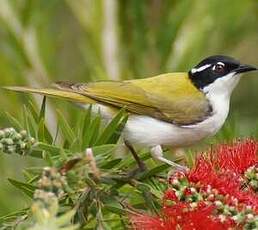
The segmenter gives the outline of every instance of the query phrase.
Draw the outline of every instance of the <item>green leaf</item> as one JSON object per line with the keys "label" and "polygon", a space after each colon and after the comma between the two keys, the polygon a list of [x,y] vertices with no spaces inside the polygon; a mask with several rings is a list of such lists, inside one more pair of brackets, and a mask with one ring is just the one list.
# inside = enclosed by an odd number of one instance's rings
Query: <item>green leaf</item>
{"label": "green leaf", "polygon": [[10,114],[7,112],[5,112],[5,115],[8,120],[15,129],[20,130],[24,129],[22,124],[15,118]]}
{"label": "green leaf", "polygon": [[[135,165],[136,165],[136,161],[135,160],[129,152],[126,156],[126,157],[127,158],[122,161],[121,162],[119,166],[119,169],[122,169],[126,167],[131,167]],[[150,153],[148,152],[145,152],[141,153],[137,153],[141,160],[144,161],[145,161],[151,158]]]}
{"label": "green leaf", "polygon": [[85,177],[84,179],[86,183],[89,187],[95,188],[96,187],[96,183],[90,178],[89,177]]}
{"label": "green leaf", "polygon": [[43,121],[42,119],[39,123],[38,128],[38,137],[40,141],[45,141],[50,144],[53,143],[53,138],[46,126],[45,123],[44,119]]}
{"label": "green leaf", "polygon": [[43,119],[39,121],[38,128],[38,141],[43,141],[41,142],[45,141],[45,129],[44,120]]}
{"label": "green leaf", "polygon": [[36,188],[36,187],[30,184],[22,182],[12,179],[8,178],[8,180],[12,185],[20,190],[25,194],[29,196],[31,199],[33,196],[34,192]]}
{"label": "green leaf", "polygon": [[[77,144],[76,148],[78,151],[82,150],[83,136],[83,130],[85,115],[84,113],[79,113],[76,119],[76,123],[75,130],[74,128],[77,137],[76,142],[74,144],[76,143]],[[75,149],[75,146],[74,147]]]}
{"label": "green leaf", "polygon": [[117,114],[109,123],[104,130],[96,142],[96,145],[116,143],[120,136],[122,130],[128,118],[128,117],[124,109],[121,109]]}
{"label": "green leaf", "polygon": [[92,118],[91,114],[92,110],[92,106],[90,106],[87,110],[87,111],[84,117],[84,121],[82,125],[82,132],[81,136],[82,142],[82,149],[85,149],[87,147],[88,133],[90,132],[89,128],[90,129],[91,120]]}
{"label": "green leaf", "polygon": [[105,209],[111,212],[122,216],[126,214],[126,212],[124,208],[116,206],[109,204],[105,204],[104,206],[104,210]]}
{"label": "green leaf", "polygon": [[38,122],[38,114],[36,106],[35,106],[31,100],[29,100],[28,105],[27,104],[29,111],[30,111],[32,115],[36,122],[37,120]]}
{"label": "green leaf", "polygon": [[59,125],[61,130],[63,134],[65,139],[67,140],[69,144],[71,144],[75,141],[76,137],[76,136],[74,132],[66,120],[63,115],[60,111],[58,111]]}
{"label": "green leaf", "polygon": [[128,114],[126,114],[119,124],[116,130],[107,142],[107,143],[112,144],[113,144],[117,143],[125,126],[128,119]]}
{"label": "green leaf", "polygon": [[95,157],[97,156],[101,156],[106,155],[113,153],[113,152],[117,146],[114,144],[109,144],[105,145],[97,146],[92,147],[92,150]]}
{"label": "green leaf", "polygon": [[14,212],[0,217],[0,223],[5,223],[9,222],[14,221],[19,217],[27,214],[28,209],[22,209],[24,210],[16,211]]}
{"label": "green leaf", "polygon": [[36,176],[41,175],[43,169],[41,168],[43,167],[37,166],[35,167],[29,167],[23,170],[24,171],[28,172],[30,174]]}
{"label": "green leaf", "polygon": [[42,159],[43,157],[42,153],[44,153],[42,151],[38,150],[36,150],[32,149],[29,155],[33,157]]}
{"label": "green leaf", "polygon": [[91,123],[87,133],[88,134],[86,138],[87,138],[86,146],[88,147],[90,146],[94,146],[95,142],[96,143],[98,135],[99,135],[101,120],[100,116],[98,114],[93,121]]}
{"label": "green leaf", "polygon": [[41,107],[38,121],[44,120],[45,118],[46,104],[46,96],[44,96],[43,99]]}
{"label": "green leaf", "polygon": [[163,172],[170,167],[168,164],[163,164],[158,166],[154,168],[153,168],[145,173],[142,174],[140,178],[142,180],[144,180],[153,176],[157,175],[162,172]]}
{"label": "green leaf", "polygon": [[44,159],[46,161],[49,166],[53,166],[54,165],[53,161],[51,157],[52,157],[50,153],[45,151],[42,153],[43,160]]}
{"label": "green leaf", "polygon": [[37,137],[37,133],[38,127],[37,123],[34,119],[32,115],[26,106],[25,107],[24,105],[23,110],[24,126],[31,136],[36,137]]}
{"label": "green leaf", "polygon": [[38,121],[38,128],[37,133],[38,131],[38,137],[39,141],[45,141],[49,143],[53,143],[53,138],[45,124],[45,119],[46,103],[46,97],[44,97],[41,108],[39,116],[37,119]]}
{"label": "green leaf", "polygon": [[[74,216],[76,212],[76,211],[72,209],[73,210],[68,211],[65,213],[59,216],[56,220],[56,223],[58,227],[59,225],[61,230],[62,229],[73,230],[78,229],[79,226],[77,225],[70,225],[69,227],[69,225],[71,222],[71,220]],[[67,226],[65,228],[61,227],[63,226]]]}
{"label": "green leaf", "polygon": [[58,155],[62,153],[64,151],[65,151],[63,148],[56,146],[48,144],[42,142],[38,142],[36,146],[32,148],[34,149],[32,150],[37,150],[49,152],[51,155],[52,156]]}
{"label": "green leaf", "polygon": [[100,168],[105,169],[111,169],[121,162],[123,160],[121,159],[113,159],[115,160],[108,161],[102,165],[101,164]]}
{"label": "green leaf", "polygon": [[[36,182],[37,182],[40,177],[39,174],[35,175],[36,174],[32,174],[27,170],[26,169],[22,171],[24,177],[29,184]],[[40,174],[41,172],[43,170],[40,170]]]}
{"label": "green leaf", "polygon": [[151,193],[151,189],[148,185],[144,183],[141,183],[137,185],[137,189],[140,191],[141,191],[143,197],[148,208],[156,212],[157,212],[157,208],[154,201],[156,201],[153,198],[153,194]]}
{"label": "green leaf", "polygon": [[98,203],[96,203],[97,208],[96,206],[97,214],[96,212],[97,228],[98,229],[113,230],[109,227],[111,226],[108,226],[104,219],[102,211],[102,206],[99,201]]}

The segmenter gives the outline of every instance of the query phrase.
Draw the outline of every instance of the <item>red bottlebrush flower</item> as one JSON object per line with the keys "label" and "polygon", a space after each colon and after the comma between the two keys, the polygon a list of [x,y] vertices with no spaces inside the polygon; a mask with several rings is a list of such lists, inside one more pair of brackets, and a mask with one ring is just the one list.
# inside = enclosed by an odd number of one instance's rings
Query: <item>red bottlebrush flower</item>
{"label": "red bottlebrush flower", "polygon": [[163,200],[164,199],[165,200],[178,201],[178,199],[176,195],[174,190],[170,189],[169,189],[165,192]]}
{"label": "red bottlebrush flower", "polygon": [[258,146],[258,142],[254,140],[248,139],[247,140],[240,142],[241,141],[236,142],[232,145],[221,145],[215,150],[216,158],[216,166],[220,169],[229,170],[236,173],[241,174],[251,166],[255,165],[258,161],[257,154]]}
{"label": "red bottlebrush flower", "polygon": [[224,144],[217,147],[215,151],[210,152],[207,157],[203,156],[204,155],[199,156],[196,162],[196,166],[189,172],[187,176],[189,181],[195,183],[199,182],[203,186],[210,186],[213,188],[217,189],[220,194],[224,195],[228,195],[238,199],[239,202],[244,202],[258,210],[258,199],[257,195],[252,192],[249,188],[243,191],[242,187],[242,183],[243,179],[239,174],[243,174],[250,166],[257,164],[257,158],[256,153],[258,149],[258,142],[253,140],[248,139],[242,142],[237,142],[232,145],[228,145]]}
{"label": "red bottlebrush flower", "polygon": [[224,144],[219,146],[214,150],[209,153],[207,157],[202,155],[197,159],[195,168],[190,171],[188,175],[189,180],[194,182],[201,181],[206,181],[207,178],[210,182],[213,177],[216,176],[216,171],[230,171],[239,174],[243,174],[249,167],[254,165],[258,163],[257,150],[258,152],[258,142],[250,139],[248,139],[242,142],[236,142],[231,145]]}
{"label": "red bottlebrush flower", "polygon": [[190,182],[201,182],[206,184],[215,179],[216,177],[216,173],[211,162],[208,158],[206,158],[202,155],[198,157],[198,158],[196,161],[196,166],[191,170],[190,171],[187,176]]}
{"label": "red bottlebrush flower", "polygon": [[211,215],[215,207],[205,205],[201,206],[197,209],[191,210],[189,205],[179,203],[172,207],[168,207],[163,209],[163,215],[160,217],[153,217],[146,215],[136,215],[131,218],[132,225],[135,230],[173,230],[177,229],[190,230],[194,229],[199,230],[214,229],[219,230],[223,230],[228,229],[235,224],[231,221],[224,221],[224,224],[218,219],[215,218]]}
{"label": "red bottlebrush flower", "polygon": [[184,230],[193,230],[191,229],[202,230],[210,229],[223,230],[228,229],[233,226],[234,226],[234,223],[227,221],[222,222],[218,219],[217,219],[212,216],[212,212],[214,211],[214,207],[212,206],[205,206],[197,209],[193,211],[188,212],[183,215],[182,221],[179,222],[179,226]]}
{"label": "red bottlebrush flower", "polygon": [[139,215],[135,215],[130,218],[132,225],[133,229],[138,230],[176,230],[176,222],[170,221],[164,221],[164,219],[160,217],[154,217],[146,215],[140,214]]}
{"label": "red bottlebrush flower", "polygon": [[132,221],[135,230],[145,230],[149,229],[160,230],[169,230],[178,229],[187,230],[194,229],[198,230],[211,229],[241,229],[245,228],[252,229],[257,229],[258,225],[258,162],[257,152],[258,148],[258,142],[254,140],[246,139],[248,140],[235,142],[231,145],[222,144],[206,155],[202,154],[197,158],[195,167],[185,174],[181,172],[174,173],[169,179],[169,189],[165,192],[163,200],[163,207],[159,217],[153,217],[146,215],[135,216]]}
{"label": "red bottlebrush flower", "polygon": [[190,188],[186,188],[184,191],[184,195],[186,196],[194,194],[193,193]]}

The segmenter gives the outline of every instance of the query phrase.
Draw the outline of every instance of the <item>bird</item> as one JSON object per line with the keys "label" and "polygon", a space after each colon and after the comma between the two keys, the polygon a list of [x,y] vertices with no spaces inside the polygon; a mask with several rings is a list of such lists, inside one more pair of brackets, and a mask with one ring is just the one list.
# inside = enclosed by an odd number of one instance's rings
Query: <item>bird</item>
{"label": "bird", "polygon": [[234,58],[223,55],[215,55],[206,58],[187,72],[178,72],[166,73],[147,78],[119,81],[102,81],[82,83],[60,82],[56,82],[53,87],[45,88],[33,88],[17,86],[5,87],[6,89],[16,91],[41,94],[47,96],[61,98],[75,103],[84,108],[92,106],[94,111],[100,111],[101,116],[105,119],[110,120],[119,109],[124,108],[128,113],[129,117],[125,126],[122,132],[122,137],[141,167],[141,163],[132,146],[145,147],[150,149],[151,156],[174,167],[179,170],[185,170],[185,167],[165,158],[163,154],[164,147],[180,148],[190,146],[216,134],[220,130],[227,118],[230,106],[230,98],[233,90],[238,83],[243,73],[258,70],[257,67],[241,63]]}

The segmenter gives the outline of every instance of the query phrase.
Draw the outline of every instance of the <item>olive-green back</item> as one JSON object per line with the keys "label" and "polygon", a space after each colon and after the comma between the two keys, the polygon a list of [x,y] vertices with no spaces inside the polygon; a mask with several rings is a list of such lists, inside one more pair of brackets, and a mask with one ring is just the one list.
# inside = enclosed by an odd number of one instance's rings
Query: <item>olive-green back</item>
{"label": "olive-green back", "polygon": [[176,124],[185,125],[196,123],[202,121],[210,114],[211,110],[209,103],[204,94],[194,86],[188,77],[187,73],[169,73],[150,78],[125,81],[103,81],[92,83],[80,83],[75,84],[57,83],[57,87],[62,90],[68,90],[88,97],[100,103],[110,105],[114,107],[125,107],[128,111],[136,114],[149,116]]}

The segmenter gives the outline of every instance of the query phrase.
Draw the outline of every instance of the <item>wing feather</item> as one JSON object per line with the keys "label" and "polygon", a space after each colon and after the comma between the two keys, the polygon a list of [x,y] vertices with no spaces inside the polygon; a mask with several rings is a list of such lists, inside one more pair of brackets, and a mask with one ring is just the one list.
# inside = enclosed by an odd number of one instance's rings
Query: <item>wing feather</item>
{"label": "wing feather", "polygon": [[58,98],[63,98],[69,101],[86,104],[93,104],[97,102],[93,100],[75,92],[73,92],[61,90],[49,88],[44,88],[40,89],[27,87],[17,86],[12,86],[10,87],[2,87],[5,89],[18,92],[23,92],[40,94],[46,96]]}
{"label": "wing feather", "polygon": [[130,112],[142,115],[147,115],[162,120],[177,124],[184,125],[196,123],[205,119],[212,111],[209,103],[202,92],[199,91],[190,81],[186,73],[171,73],[169,74],[164,74],[150,78],[125,81],[104,81],[92,83],[79,83],[75,84],[67,83],[57,83],[57,87],[62,90],[68,90],[79,93],[103,104],[108,104],[118,108],[125,107]]}
{"label": "wing feather", "polygon": [[25,87],[4,87],[10,90],[25,92],[36,93],[49,96],[61,98],[75,102],[85,104],[93,104],[97,103],[109,105],[115,108],[120,108],[124,107],[129,112],[152,117],[165,121],[180,125],[194,124],[203,120],[212,112],[211,106],[203,93],[194,86],[186,73],[169,73],[150,78],[125,81],[103,81],[92,83],[81,83],[57,82],[55,85],[56,89],[49,88],[43,89],[37,89]]}

